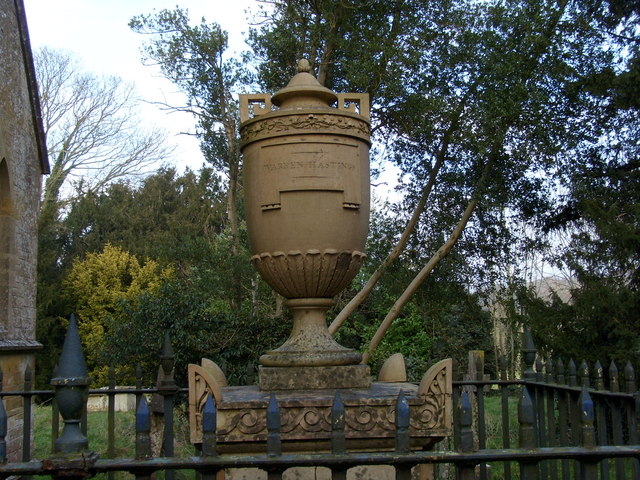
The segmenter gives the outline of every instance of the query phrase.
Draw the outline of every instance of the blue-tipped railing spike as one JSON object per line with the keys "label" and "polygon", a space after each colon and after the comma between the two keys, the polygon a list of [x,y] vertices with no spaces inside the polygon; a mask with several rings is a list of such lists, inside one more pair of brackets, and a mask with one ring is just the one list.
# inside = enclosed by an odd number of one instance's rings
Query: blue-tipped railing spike
{"label": "blue-tipped railing spike", "polygon": [[586,386],[582,390],[580,398],[581,414],[581,421],[584,423],[593,423],[595,418],[594,409],[594,405],[591,397]]}
{"label": "blue-tipped railing spike", "polygon": [[345,426],[346,424],[345,417],[346,415],[345,408],[340,391],[336,391],[333,401],[331,412],[332,446],[332,453],[337,454],[342,454],[346,452]]}
{"label": "blue-tipped railing spike", "polygon": [[152,457],[151,446],[151,439],[150,435],[151,427],[151,415],[146,398],[143,395],[138,403],[138,406],[136,412],[136,459],[144,459]]}
{"label": "blue-tipped railing spike", "polygon": [[275,394],[272,391],[267,409],[267,454],[270,456],[278,456],[282,454],[281,443],[281,436],[280,438],[281,429],[280,412]]}
{"label": "blue-tipped railing spike", "polygon": [[150,412],[146,398],[143,396],[136,411],[136,432],[150,432],[151,428],[151,419]]}
{"label": "blue-tipped railing spike", "polygon": [[88,448],[88,440],[81,430],[80,425],[83,409],[85,408],[88,394],[88,387],[91,381],[88,375],[85,359],[83,355],[75,318],[72,314],[69,322],[58,366],[57,376],[50,381],[55,388],[55,397],[61,415],[64,421],[64,429],[61,436],[55,441],[55,452],[68,454],[73,453],[80,453]]}
{"label": "blue-tipped railing spike", "polygon": [[202,418],[203,441],[202,444],[202,456],[217,456],[217,439],[216,435],[217,423],[217,412],[215,402],[213,396],[209,393],[203,409]]}
{"label": "blue-tipped railing spike", "polygon": [[470,452],[474,450],[474,442],[472,426],[473,417],[472,408],[468,392],[464,389],[460,397],[458,408],[458,414],[460,429],[460,450],[463,452]]}
{"label": "blue-tipped railing spike", "polygon": [[587,387],[583,387],[579,400],[580,414],[580,419],[582,434],[582,446],[587,447],[596,447],[594,423],[595,418],[594,403],[588,391]]}
{"label": "blue-tipped railing spike", "polygon": [[4,401],[3,397],[0,397],[0,464],[5,464],[7,460],[6,437],[7,433],[7,429],[8,420],[6,410],[4,406]]}
{"label": "blue-tipped railing spike", "polygon": [[406,453],[410,451],[410,437],[409,433],[410,417],[410,408],[404,393],[401,389],[396,402],[396,451],[400,453]]}

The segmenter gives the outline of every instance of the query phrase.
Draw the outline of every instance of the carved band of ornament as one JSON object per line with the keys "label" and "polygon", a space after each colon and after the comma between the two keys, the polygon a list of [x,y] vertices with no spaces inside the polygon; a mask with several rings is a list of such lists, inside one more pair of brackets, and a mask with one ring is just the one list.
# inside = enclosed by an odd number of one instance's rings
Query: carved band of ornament
{"label": "carved band of ornament", "polygon": [[[346,428],[345,433],[348,438],[391,437],[395,436],[395,404],[383,406],[367,406],[347,407],[345,418]],[[281,430],[284,439],[324,438],[329,436],[331,431],[331,406],[324,407],[307,407],[285,408],[281,410]],[[218,432],[220,440],[235,441],[250,436],[254,441],[267,437],[265,410],[244,409],[227,417]],[[426,398],[423,404],[411,406],[410,428],[415,436],[440,435],[449,429],[446,423],[445,403],[447,399],[443,396]]]}
{"label": "carved band of ornament", "polygon": [[326,298],[333,297],[345,288],[358,272],[366,256],[362,251],[338,251],[334,249],[328,249],[323,252],[313,249],[306,252],[297,251],[264,253],[252,256],[252,261],[261,275],[270,286],[285,298]]}
{"label": "carved band of ornament", "polygon": [[311,113],[307,114],[291,115],[279,117],[266,118],[260,121],[255,122],[241,128],[241,137],[243,145],[262,139],[286,135],[318,133],[324,133],[348,135],[360,138],[369,142],[370,132],[370,127],[368,123],[357,118],[336,114],[326,114]]}

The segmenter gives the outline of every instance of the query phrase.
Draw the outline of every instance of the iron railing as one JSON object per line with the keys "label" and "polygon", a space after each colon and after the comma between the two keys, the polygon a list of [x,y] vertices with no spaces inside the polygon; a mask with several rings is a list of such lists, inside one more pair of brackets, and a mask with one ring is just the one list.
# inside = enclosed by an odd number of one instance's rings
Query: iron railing
{"label": "iron railing", "polygon": [[[507,381],[505,361],[500,364],[500,379],[470,379],[454,381],[454,443],[448,451],[442,443],[433,451],[411,451],[408,431],[409,409],[402,392],[396,402],[396,442],[393,451],[367,452],[351,451],[345,438],[344,407],[338,392],[333,404],[331,424],[331,451],[315,453],[282,452],[279,406],[276,395],[272,395],[267,410],[267,440],[262,454],[242,455],[220,454],[216,439],[216,407],[212,398],[208,399],[203,414],[203,443],[193,450],[193,456],[175,456],[173,426],[176,397],[185,392],[173,382],[173,356],[166,338],[161,361],[161,382],[154,388],[142,388],[142,377],[138,370],[136,388],[115,390],[115,375],[112,368],[108,390],[89,390],[84,377],[73,370],[65,377],[63,361],[84,364],[81,351],[62,355],[61,366],[52,383],[56,386],[56,401],[52,402],[52,454],[42,459],[31,459],[31,406],[36,395],[42,398],[54,395],[50,390],[32,390],[30,371],[25,376],[25,385],[22,391],[0,391],[0,479],[12,476],[49,475],[56,478],[93,476],[98,473],[129,472],[141,479],[149,478],[154,472],[163,471],[169,480],[178,469],[196,471],[205,480],[214,479],[217,472],[233,468],[256,468],[266,471],[268,480],[283,478],[287,469],[294,467],[325,467],[331,470],[333,478],[346,478],[347,469],[358,466],[385,465],[394,467],[398,479],[411,479],[411,470],[418,465],[432,465],[431,478],[481,479],[518,478],[525,480],[614,479],[640,479],[640,446],[638,440],[638,416],[640,412],[640,396],[637,392],[633,367],[628,363],[621,379],[614,364],[610,365],[606,389],[603,369],[596,363],[592,376],[585,362],[578,369],[570,359],[566,371],[562,361],[545,361],[536,355],[530,336],[526,336],[523,351],[525,369],[521,379]],[[115,396],[128,393],[136,395],[135,449],[128,458],[115,458]],[[105,393],[108,398],[107,450],[100,455],[93,453],[86,443],[86,393]],[[6,452],[7,417],[3,400],[10,396],[21,396],[24,410],[22,461],[8,463]],[[162,454],[154,457],[151,446],[151,415],[147,399],[148,395],[161,395],[164,409],[164,431]],[[486,406],[488,401],[499,410],[500,420],[491,425]],[[65,427],[60,435],[58,423],[60,413]],[[67,405],[76,402],[76,409]],[[79,410],[76,398],[81,398]]]}

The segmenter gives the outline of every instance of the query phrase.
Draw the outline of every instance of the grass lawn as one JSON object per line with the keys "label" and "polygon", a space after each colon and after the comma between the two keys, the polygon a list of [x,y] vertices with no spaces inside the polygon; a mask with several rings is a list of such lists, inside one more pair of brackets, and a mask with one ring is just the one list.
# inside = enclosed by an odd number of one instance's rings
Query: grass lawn
{"label": "grass lawn", "polygon": [[[51,455],[52,449],[52,410],[50,405],[44,405],[34,407],[34,438],[32,458],[41,460]],[[135,412],[115,412],[115,432],[114,436],[115,458],[133,458],[135,454]],[[108,412],[91,412],[88,416],[88,426],[87,431],[90,450],[100,454],[101,458],[107,458],[108,442]],[[191,456],[195,454],[193,448],[188,441],[188,421],[184,413],[178,409],[174,418],[175,438],[175,455],[180,456]],[[176,471],[175,478],[181,480],[191,479],[195,478],[193,472]],[[133,479],[134,476],[125,472],[116,472],[113,479]],[[100,479],[107,479],[106,473],[94,477]],[[159,472],[156,478],[160,480],[164,478],[163,472]],[[60,419],[60,431],[62,431],[63,423]],[[34,478],[43,479],[50,478],[43,476]]]}

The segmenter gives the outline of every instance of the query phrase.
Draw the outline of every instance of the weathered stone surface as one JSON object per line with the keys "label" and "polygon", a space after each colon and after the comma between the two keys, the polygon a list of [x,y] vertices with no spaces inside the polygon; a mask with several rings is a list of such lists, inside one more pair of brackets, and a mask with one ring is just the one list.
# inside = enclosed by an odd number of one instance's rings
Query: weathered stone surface
{"label": "weathered stone surface", "polygon": [[[0,351],[0,368],[3,373],[3,390],[8,391],[16,391],[24,389],[24,373],[28,366],[33,372],[34,366],[34,355],[19,351]],[[9,461],[20,461],[22,457],[23,411],[23,399],[19,396],[8,396],[3,398],[4,405],[8,416],[7,447],[8,457]]]}
{"label": "weathered stone surface", "polygon": [[319,389],[335,389],[352,388],[357,389],[368,388],[371,384],[371,373],[368,365],[358,364],[360,365],[295,367],[269,367],[259,366],[259,380],[260,390],[269,391]]}
{"label": "weathered stone surface", "polygon": [[378,374],[378,381],[385,382],[407,382],[407,377],[406,368],[403,354],[397,353],[391,356],[385,361]]}

